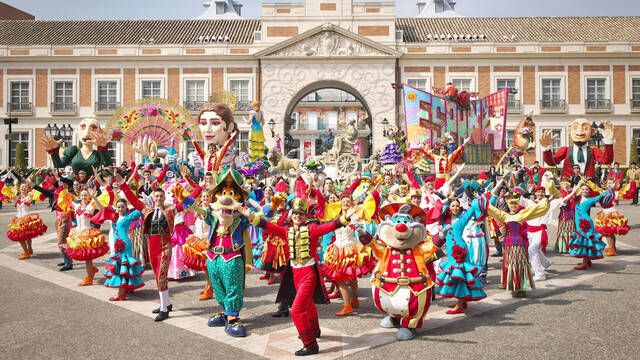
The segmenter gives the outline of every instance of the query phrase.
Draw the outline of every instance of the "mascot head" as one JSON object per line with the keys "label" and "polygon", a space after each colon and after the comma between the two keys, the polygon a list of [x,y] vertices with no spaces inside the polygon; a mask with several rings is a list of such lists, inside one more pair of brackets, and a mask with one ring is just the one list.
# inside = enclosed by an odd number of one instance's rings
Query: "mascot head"
{"label": "mascot head", "polygon": [[221,173],[218,177],[215,185],[212,189],[214,203],[210,206],[215,211],[215,215],[218,219],[221,226],[228,227],[230,226],[235,216],[239,215],[238,209],[242,206],[247,196],[247,192],[243,189],[244,179],[240,173],[234,169],[230,169]]}
{"label": "mascot head", "polygon": [[595,131],[587,119],[582,118],[574,120],[569,126],[568,129],[570,136],[571,140],[576,144],[580,146],[585,144],[589,142],[591,138]]}
{"label": "mascot head", "polygon": [[378,238],[388,246],[394,249],[402,250],[415,248],[419,243],[425,240],[426,230],[424,224],[427,220],[427,214],[418,206],[410,204],[388,204],[380,209],[379,214],[381,221],[378,227]]}

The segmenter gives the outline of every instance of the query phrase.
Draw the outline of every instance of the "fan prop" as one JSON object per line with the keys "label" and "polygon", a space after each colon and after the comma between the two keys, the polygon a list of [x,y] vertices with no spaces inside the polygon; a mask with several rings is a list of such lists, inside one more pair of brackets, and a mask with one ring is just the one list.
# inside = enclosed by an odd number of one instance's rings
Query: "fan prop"
{"label": "fan prop", "polygon": [[170,147],[173,142],[178,143],[189,140],[193,135],[197,139],[201,138],[199,127],[197,123],[186,109],[181,106],[162,99],[145,99],[139,100],[132,104],[121,107],[112,118],[107,127],[112,133],[112,141],[125,141],[132,145],[136,140],[146,136],[152,141],[155,152],[157,148]]}

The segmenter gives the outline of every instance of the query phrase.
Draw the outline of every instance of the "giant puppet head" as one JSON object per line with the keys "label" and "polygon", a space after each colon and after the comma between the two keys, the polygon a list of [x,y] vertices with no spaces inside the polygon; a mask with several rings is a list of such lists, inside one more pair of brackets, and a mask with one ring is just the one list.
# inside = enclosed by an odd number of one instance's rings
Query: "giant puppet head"
{"label": "giant puppet head", "polygon": [[413,249],[425,239],[426,231],[425,224],[427,220],[427,215],[420,207],[410,204],[401,204],[393,203],[385,206],[380,209],[379,214],[381,221],[378,227],[377,234],[378,238],[388,246],[393,249],[402,250]]}
{"label": "giant puppet head", "polygon": [[237,127],[231,110],[227,105],[219,103],[213,103],[205,106],[201,111],[199,117],[199,127],[204,139],[205,145],[213,144],[222,147],[237,129]]}
{"label": "giant puppet head", "polygon": [[588,120],[581,118],[573,121],[568,127],[569,135],[574,144],[581,145],[588,143],[593,135],[595,134],[595,129],[592,128]]}
{"label": "giant puppet head", "polygon": [[240,173],[234,169],[230,169],[220,173],[217,179],[216,184],[212,189],[214,197],[214,201],[211,206],[214,211],[214,216],[218,219],[221,226],[227,228],[231,225],[235,217],[241,215],[238,211],[243,205],[248,195],[244,187],[244,179]]}

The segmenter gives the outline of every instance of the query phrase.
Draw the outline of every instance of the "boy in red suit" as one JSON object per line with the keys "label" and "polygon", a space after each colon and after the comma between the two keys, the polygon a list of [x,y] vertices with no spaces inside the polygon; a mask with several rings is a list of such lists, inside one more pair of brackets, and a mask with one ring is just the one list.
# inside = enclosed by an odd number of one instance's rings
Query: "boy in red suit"
{"label": "boy in red suit", "polygon": [[[320,335],[319,321],[315,303],[328,303],[326,292],[323,284],[318,265],[319,261],[317,250],[319,242],[323,235],[349,224],[355,209],[333,221],[320,224],[306,222],[309,205],[307,199],[297,198],[292,201],[292,214],[291,218],[292,226],[281,226],[261,219],[258,226],[273,234],[287,239],[286,256],[291,264],[291,274],[288,269],[284,274],[280,291],[276,300],[287,296],[284,292],[293,291],[295,295],[290,312],[293,321],[299,333],[299,337],[303,343],[303,348],[295,352],[295,356],[304,356],[317,354],[319,350],[317,339]],[[242,212],[253,224],[253,215],[246,207]],[[290,285],[290,278],[292,274],[294,290]]]}

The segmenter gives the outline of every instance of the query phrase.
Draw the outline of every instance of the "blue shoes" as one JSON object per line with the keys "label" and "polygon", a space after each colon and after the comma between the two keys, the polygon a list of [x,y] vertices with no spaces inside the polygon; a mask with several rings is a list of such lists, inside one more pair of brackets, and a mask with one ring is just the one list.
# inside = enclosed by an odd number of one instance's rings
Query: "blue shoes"
{"label": "blue shoes", "polygon": [[213,316],[209,318],[208,322],[208,326],[211,327],[221,327],[226,326],[227,321],[226,316],[222,313],[217,313],[213,315]]}
{"label": "blue shoes", "polygon": [[229,335],[233,337],[246,337],[247,333],[246,329],[243,324],[238,320],[240,319],[235,319],[231,322],[227,323],[225,327],[225,332]]}

